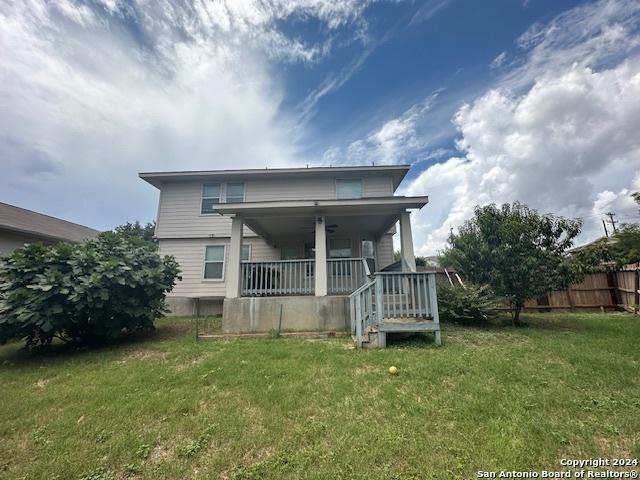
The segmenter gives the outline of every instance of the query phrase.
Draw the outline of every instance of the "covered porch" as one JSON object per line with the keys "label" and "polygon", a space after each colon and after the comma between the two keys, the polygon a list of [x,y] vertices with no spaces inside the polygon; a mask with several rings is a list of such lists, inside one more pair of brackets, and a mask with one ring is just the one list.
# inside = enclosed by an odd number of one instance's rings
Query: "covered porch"
{"label": "covered porch", "polygon": [[[349,295],[367,282],[375,272],[380,270],[384,258],[394,255],[390,234],[399,221],[403,270],[415,273],[415,261],[409,209],[419,209],[427,203],[427,197],[387,197],[350,200],[287,201],[255,202],[219,205],[217,212],[233,217],[227,271],[227,298],[309,295],[319,297],[330,295]],[[268,261],[242,261],[244,225],[248,227],[280,252],[281,259]]]}

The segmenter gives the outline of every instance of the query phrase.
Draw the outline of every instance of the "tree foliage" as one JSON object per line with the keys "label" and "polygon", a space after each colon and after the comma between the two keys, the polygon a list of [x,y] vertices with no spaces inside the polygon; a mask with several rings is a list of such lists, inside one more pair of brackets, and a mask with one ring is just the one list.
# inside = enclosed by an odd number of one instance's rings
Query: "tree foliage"
{"label": "tree foliage", "polygon": [[113,232],[136,244],[151,244],[155,245],[154,234],[155,236],[155,222],[150,222],[143,225],[138,221],[132,222],[134,223],[128,222],[115,228]]}
{"label": "tree foliage", "polygon": [[48,344],[56,337],[66,341],[101,341],[115,338],[125,331],[141,331],[153,329],[153,321],[165,312],[165,294],[172,290],[179,272],[178,264],[171,256],[160,257],[154,246],[142,245],[122,234],[107,232],[94,239],[81,244],[60,243],[52,246],[33,244],[16,250],[13,254],[0,260],[0,343],[16,338],[25,339],[28,346]]}
{"label": "tree foliage", "polygon": [[474,217],[463,225],[457,234],[450,235],[450,246],[442,255],[443,264],[454,268],[472,283],[489,285],[496,294],[508,300],[514,309],[513,323],[519,325],[519,315],[526,299],[537,297],[551,290],[564,288],[579,276],[566,252],[580,231],[582,221],[542,214],[518,202],[498,207],[494,204],[482,207],[476,206]]}
{"label": "tree foliage", "polygon": [[602,271],[604,269],[612,269],[624,267],[626,265],[640,261],[640,225],[636,224],[624,224],[612,237],[604,239],[586,247],[575,253],[576,262],[584,272]]}
{"label": "tree foliage", "polygon": [[452,286],[447,282],[440,282],[438,285],[438,309],[441,320],[448,322],[452,322],[471,325],[480,325],[485,324],[495,315],[497,303],[494,295],[490,288],[486,285],[478,286],[472,284],[468,284],[464,287],[457,285]]}

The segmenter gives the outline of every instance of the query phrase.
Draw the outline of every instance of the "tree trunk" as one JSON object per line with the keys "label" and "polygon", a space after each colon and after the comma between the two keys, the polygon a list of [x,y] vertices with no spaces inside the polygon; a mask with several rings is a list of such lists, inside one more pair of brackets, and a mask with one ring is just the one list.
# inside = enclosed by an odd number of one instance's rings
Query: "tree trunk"
{"label": "tree trunk", "polygon": [[520,302],[516,302],[514,305],[514,313],[512,317],[512,323],[514,327],[518,327],[523,325],[520,321],[520,314],[523,306]]}

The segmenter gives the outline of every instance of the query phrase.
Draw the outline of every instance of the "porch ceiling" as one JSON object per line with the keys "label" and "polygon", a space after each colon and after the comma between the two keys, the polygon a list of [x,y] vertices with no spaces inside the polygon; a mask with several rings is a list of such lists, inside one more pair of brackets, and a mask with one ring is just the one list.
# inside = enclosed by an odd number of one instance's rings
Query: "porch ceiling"
{"label": "porch ceiling", "polygon": [[409,209],[419,209],[428,202],[428,197],[385,197],[353,200],[284,201],[266,202],[251,202],[239,204],[225,204],[217,206],[217,211],[224,215],[241,215],[246,225],[270,243],[277,244],[292,238],[313,238],[315,216],[324,216],[329,235],[334,237],[358,235],[378,238],[394,226],[401,213]]}

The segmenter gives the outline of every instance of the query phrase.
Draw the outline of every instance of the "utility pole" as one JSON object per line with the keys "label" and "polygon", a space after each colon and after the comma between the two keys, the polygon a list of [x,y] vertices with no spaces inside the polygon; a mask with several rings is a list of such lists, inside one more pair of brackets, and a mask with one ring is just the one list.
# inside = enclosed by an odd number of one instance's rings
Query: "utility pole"
{"label": "utility pole", "polygon": [[615,215],[615,213],[611,212],[609,212],[605,214],[605,215],[609,216],[610,220],[611,225],[612,224],[614,234],[618,232],[617,231],[616,224],[618,222],[614,219]]}
{"label": "utility pole", "polygon": [[603,218],[602,221],[602,222],[604,229],[606,237],[608,238],[609,236],[606,224],[606,222]]}

